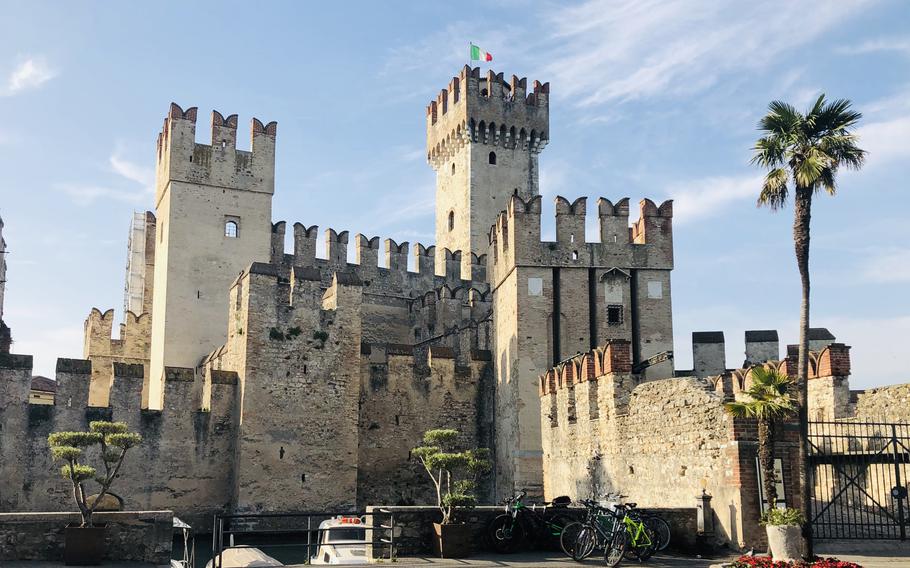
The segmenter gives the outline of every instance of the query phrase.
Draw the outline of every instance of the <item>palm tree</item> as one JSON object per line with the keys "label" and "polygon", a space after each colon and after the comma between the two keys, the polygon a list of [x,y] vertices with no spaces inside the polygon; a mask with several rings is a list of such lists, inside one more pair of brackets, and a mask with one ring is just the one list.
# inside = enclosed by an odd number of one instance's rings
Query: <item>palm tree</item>
{"label": "palm tree", "polygon": [[[812,198],[821,189],[834,196],[836,189],[836,176],[840,168],[859,169],[865,161],[865,152],[856,145],[857,139],[853,130],[863,115],[851,109],[851,101],[843,99],[827,102],[823,93],[804,115],[787,102],[775,101],[770,104],[768,114],[760,120],[759,129],[764,135],[756,142],[752,163],[767,169],[758,203],[777,211],[785,205],[792,187],[794,195],[794,216],[793,233],[796,257],[802,285],[802,294],[797,375],[800,430],[800,498],[803,515],[809,519],[810,490],[808,480],[808,342],[810,285],[809,266],[810,223]],[[807,552],[811,557],[812,549],[808,525],[803,529],[809,546]]]}
{"label": "palm tree", "polygon": [[746,400],[726,403],[725,408],[733,417],[746,418],[756,418],[758,426],[758,457],[763,479],[763,492],[769,509],[775,508],[777,501],[776,481],[774,470],[775,424],[793,413],[796,409],[796,402],[792,395],[793,382],[790,377],[775,370],[762,367],[756,367],[751,370],[752,385],[744,393]]}

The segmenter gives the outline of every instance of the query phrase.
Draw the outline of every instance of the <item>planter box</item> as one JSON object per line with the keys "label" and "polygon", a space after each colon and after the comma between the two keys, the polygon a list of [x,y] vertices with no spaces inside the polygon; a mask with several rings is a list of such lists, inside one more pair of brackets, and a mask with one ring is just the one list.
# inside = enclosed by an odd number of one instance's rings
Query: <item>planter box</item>
{"label": "planter box", "polygon": [[83,527],[76,525],[68,525],[65,530],[64,555],[64,561],[66,565],[84,566],[89,565],[100,565],[104,557],[106,549],[105,541],[106,529],[105,524],[88,527]]}
{"label": "planter box", "polygon": [[805,552],[805,544],[802,534],[802,529],[798,526],[781,526],[767,525],[766,529],[769,547],[769,552],[775,562],[780,561],[788,561],[801,560]]}
{"label": "planter box", "polygon": [[472,529],[470,525],[466,524],[450,524],[442,525],[434,522],[435,541],[434,541],[436,553],[442,558],[463,558],[469,556],[472,551]]}

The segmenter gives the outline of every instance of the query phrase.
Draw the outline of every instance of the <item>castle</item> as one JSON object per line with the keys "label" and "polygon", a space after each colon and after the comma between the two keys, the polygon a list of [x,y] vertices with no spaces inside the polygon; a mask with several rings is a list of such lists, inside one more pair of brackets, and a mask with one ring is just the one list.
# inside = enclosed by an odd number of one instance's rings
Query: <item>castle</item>
{"label": "castle", "polygon": [[[353,240],[355,263],[348,263],[349,231],[324,230],[325,258],[316,258],[317,225],[292,224],[293,251],[285,251],[286,222],[272,222],[277,123],[251,119],[249,150],[237,149],[238,116],[212,112],[210,143],[196,143],[197,109],[171,105],[158,139],[155,211],[134,216],[130,231],[124,319],[113,339],[113,310],[92,309],[85,323],[84,359],[59,359],[55,405],[28,405],[31,356],[0,355],[0,469],[11,490],[0,493],[0,510],[55,510],[68,507],[67,484],[56,477],[44,442],[49,431],[84,428],[91,419],[108,418],[126,422],[146,439],[124,466],[120,486],[130,509],[170,509],[204,527],[216,511],[284,511],[330,509],[425,502],[427,483],[409,454],[427,428],[458,428],[466,441],[493,449],[495,466],[487,497],[496,500],[522,487],[538,495],[564,489],[570,479],[577,497],[587,486],[579,476],[591,468],[571,464],[581,453],[594,451],[573,432],[583,423],[625,415],[607,401],[626,400],[640,387],[674,380],[670,273],[673,268],[672,202],[640,201],[638,219],[631,224],[629,199],[597,199],[599,241],[586,241],[587,200],[556,198],[556,241],[542,242],[538,159],[549,141],[549,85],[466,67],[426,106],[427,160],[436,172],[436,244],[428,246],[357,234]],[[709,335],[695,343],[696,377],[727,376],[712,383],[697,377],[681,388],[720,393],[718,409],[731,376]],[[755,364],[778,358],[776,342],[756,356]],[[601,354],[586,363],[577,358],[588,352]]]}

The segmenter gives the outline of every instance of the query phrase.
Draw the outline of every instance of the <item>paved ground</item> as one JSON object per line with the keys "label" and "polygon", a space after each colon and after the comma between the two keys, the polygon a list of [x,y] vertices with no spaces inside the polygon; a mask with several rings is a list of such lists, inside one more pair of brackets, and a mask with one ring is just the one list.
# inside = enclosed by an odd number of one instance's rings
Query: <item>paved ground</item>
{"label": "paved ground", "polygon": [[[422,566],[434,568],[472,568],[476,567],[497,568],[515,567],[530,568],[542,568],[579,566],[603,566],[597,559],[589,559],[582,563],[577,563],[559,554],[534,552],[509,555],[483,555],[461,560],[430,558],[401,558],[395,563],[382,563],[377,566],[415,567]],[[899,551],[874,556],[845,553],[838,553],[837,558],[854,562],[866,568],[894,568],[910,566],[910,557]],[[658,555],[640,566],[651,568],[708,568],[713,565],[718,566],[734,557],[705,559],[670,555]],[[38,562],[10,561],[1,563],[3,568],[64,568],[63,562]],[[150,564],[115,562],[105,562],[103,568],[151,568]],[[621,566],[639,566],[636,562],[625,561]]]}

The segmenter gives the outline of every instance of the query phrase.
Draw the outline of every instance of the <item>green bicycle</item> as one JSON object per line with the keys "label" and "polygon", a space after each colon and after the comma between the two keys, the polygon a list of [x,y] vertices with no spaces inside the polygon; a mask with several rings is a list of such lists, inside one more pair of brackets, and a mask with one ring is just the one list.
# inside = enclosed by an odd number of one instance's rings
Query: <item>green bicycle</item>
{"label": "green bicycle", "polygon": [[561,541],[564,551],[577,561],[587,558],[596,548],[603,548],[605,564],[612,567],[617,566],[626,555],[644,561],[651,557],[660,545],[659,538],[635,510],[636,504],[614,505],[613,510],[602,507],[591,501],[582,501],[588,510],[586,521],[569,525],[565,529]]}
{"label": "green bicycle", "polygon": [[492,520],[488,528],[488,535],[493,548],[497,553],[510,553],[527,544],[539,546],[550,549],[558,547],[563,528],[574,520],[563,512],[571,500],[567,497],[558,497],[551,503],[545,504],[541,511],[536,506],[528,506],[523,502],[526,492],[522,491],[517,495],[504,501],[505,512]]}

